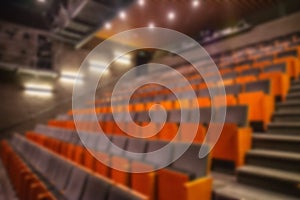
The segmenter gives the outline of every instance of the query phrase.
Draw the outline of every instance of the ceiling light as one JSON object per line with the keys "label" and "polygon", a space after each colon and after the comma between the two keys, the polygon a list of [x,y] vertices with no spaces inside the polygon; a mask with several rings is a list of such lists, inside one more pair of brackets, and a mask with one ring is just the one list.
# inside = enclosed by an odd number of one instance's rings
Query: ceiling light
{"label": "ceiling light", "polygon": [[111,23],[107,22],[106,24],[105,22],[105,27],[107,30],[111,29]]}
{"label": "ceiling light", "polygon": [[150,22],[152,23],[149,23],[148,28],[150,28],[150,29],[154,28],[154,23]]}
{"label": "ceiling light", "polygon": [[120,18],[124,20],[126,17],[126,13],[124,11],[120,11],[119,16]]}
{"label": "ceiling light", "polygon": [[139,0],[138,2],[139,6],[144,6],[145,4],[145,0]]}
{"label": "ceiling light", "polygon": [[68,72],[65,71],[61,72],[60,80],[64,82],[71,83],[76,83],[74,82],[81,84],[83,82],[83,78],[82,75],[78,74],[74,72]]}
{"label": "ceiling light", "polygon": [[199,0],[193,0],[192,3],[193,8],[194,7],[198,7],[200,3]]}
{"label": "ceiling light", "polygon": [[37,0],[37,2],[41,3],[45,3],[47,1],[45,0]]}
{"label": "ceiling light", "polygon": [[168,14],[168,18],[169,20],[173,20],[175,17],[175,13],[173,12],[169,12]]}
{"label": "ceiling light", "polygon": [[50,85],[44,85],[32,83],[28,83],[24,85],[25,91],[26,94],[40,96],[51,96],[52,94],[53,87]]}

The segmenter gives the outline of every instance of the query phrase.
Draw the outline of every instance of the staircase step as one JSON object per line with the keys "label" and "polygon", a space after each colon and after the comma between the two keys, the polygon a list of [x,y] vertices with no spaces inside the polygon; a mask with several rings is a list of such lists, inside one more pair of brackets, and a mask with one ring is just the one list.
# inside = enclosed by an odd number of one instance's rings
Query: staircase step
{"label": "staircase step", "polygon": [[296,85],[292,85],[290,88],[289,93],[291,93],[300,92],[300,84]]}
{"label": "staircase step", "polygon": [[264,190],[263,188],[259,188],[243,184],[236,183],[234,184],[230,184],[227,186],[222,188],[216,189],[214,189],[214,200],[264,200],[268,199],[277,200],[300,200],[296,197],[295,197],[288,195],[283,194],[276,191]]}
{"label": "staircase step", "polygon": [[297,173],[300,173],[300,153],[295,153],[278,151],[270,150],[257,149],[253,149],[248,152],[246,156],[246,161],[247,165],[252,165],[264,167],[269,167],[275,169],[284,170]]}
{"label": "staircase step", "polygon": [[290,111],[299,110],[300,112],[300,101],[298,100],[289,100],[291,101],[280,102],[282,103],[277,103],[276,107],[278,111],[284,111],[288,112]]}
{"label": "staircase step", "polygon": [[293,173],[269,168],[253,166],[246,166],[239,168],[237,171],[237,179],[239,183],[247,184],[253,186],[280,192],[298,197],[300,196],[300,174],[298,173]]}
{"label": "staircase step", "polygon": [[300,80],[295,80],[297,81],[292,81],[291,84],[293,86],[300,85]]}
{"label": "staircase step", "polygon": [[276,122],[299,122],[300,120],[300,112],[299,110],[281,111],[280,110],[276,112],[273,115],[273,121]]}
{"label": "staircase step", "polygon": [[287,122],[283,121],[283,122],[277,120],[274,122],[269,124],[268,127],[268,133],[271,134],[289,135],[294,136],[300,136],[300,124],[297,122]]}
{"label": "staircase step", "polygon": [[276,150],[279,151],[293,152],[296,153],[300,153],[300,137],[298,136],[277,135],[260,133],[262,134],[255,133],[257,134],[253,134],[253,140],[252,145],[253,149]]}
{"label": "staircase step", "polygon": [[286,100],[297,100],[298,99],[299,101],[300,97],[300,92],[296,92],[294,93],[290,93],[286,96]]}

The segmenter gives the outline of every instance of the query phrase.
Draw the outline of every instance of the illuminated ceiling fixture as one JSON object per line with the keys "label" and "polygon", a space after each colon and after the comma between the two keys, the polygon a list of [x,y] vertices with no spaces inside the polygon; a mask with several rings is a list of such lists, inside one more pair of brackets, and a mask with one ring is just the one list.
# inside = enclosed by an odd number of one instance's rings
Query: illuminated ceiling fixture
{"label": "illuminated ceiling fixture", "polygon": [[117,58],[116,62],[122,64],[126,65],[130,65],[131,64],[131,60],[130,56],[123,56],[118,58]]}
{"label": "illuminated ceiling fixture", "polygon": [[91,60],[90,62],[89,60],[89,69],[93,70],[91,71],[104,72],[106,74],[108,71],[108,69],[106,69],[108,65],[107,64],[107,63],[95,60]]}
{"label": "illuminated ceiling fixture", "polygon": [[47,1],[45,0],[37,0],[37,2],[41,3],[45,3]]}
{"label": "illuminated ceiling fixture", "polygon": [[171,12],[168,13],[168,19],[171,20],[175,19],[175,13],[171,11]]}
{"label": "illuminated ceiling fixture", "polygon": [[83,83],[83,79],[82,75],[78,74],[75,72],[70,72],[64,71],[62,72],[61,73],[60,80],[67,83],[75,83],[75,82],[80,84]]}
{"label": "illuminated ceiling fixture", "polygon": [[25,91],[26,94],[40,96],[52,96],[53,87],[50,85],[45,85],[34,83],[28,83],[24,85]]}
{"label": "illuminated ceiling fixture", "polygon": [[193,0],[192,3],[193,8],[194,7],[198,7],[200,3],[199,0]]}
{"label": "illuminated ceiling fixture", "polygon": [[122,20],[126,19],[126,13],[124,11],[120,11],[119,16]]}
{"label": "illuminated ceiling fixture", "polygon": [[106,24],[105,22],[105,29],[109,30],[110,28],[111,30],[111,23],[107,22]]}
{"label": "illuminated ceiling fixture", "polygon": [[154,23],[150,22],[152,23],[149,23],[148,28],[153,29],[155,27]]}
{"label": "illuminated ceiling fixture", "polygon": [[139,6],[144,6],[145,4],[145,0],[139,0],[138,3]]}
{"label": "illuminated ceiling fixture", "polygon": [[119,52],[114,52],[114,55],[116,59],[115,58],[115,62],[126,65],[130,65],[131,63],[131,56],[129,55],[123,55],[123,53]]}

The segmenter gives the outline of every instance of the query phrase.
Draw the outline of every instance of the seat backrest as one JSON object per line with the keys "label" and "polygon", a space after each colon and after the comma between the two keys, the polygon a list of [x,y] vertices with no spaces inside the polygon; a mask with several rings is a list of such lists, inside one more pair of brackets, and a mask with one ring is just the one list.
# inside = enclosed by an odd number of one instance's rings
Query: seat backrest
{"label": "seat backrest", "polygon": [[[171,145],[167,146],[169,147],[165,147],[168,143],[168,142],[156,140],[152,141],[148,141],[146,152],[147,153],[144,160],[148,163],[153,165],[157,167],[163,167],[169,164],[171,160],[173,151],[173,146]],[[164,147],[165,150],[159,154],[157,156],[157,152],[155,155],[152,153],[150,152],[154,152],[160,149]]]}
{"label": "seat backrest", "polygon": [[[203,108],[199,108],[199,110],[191,110],[190,115],[190,120],[188,121],[192,122],[199,123],[199,122],[203,124],[209,124],[209,123],[211,119],[211,109],[210,107],[207,107]],[[199,119],[199,121],[195,120],[197,119],[196,115],[197,117],[197,112],[200,112],[198,113]]]}
{"label": "seat backrest", "polygon": [[127,191],[117,186],[112,186],[110,189],[109,193],[108,200],[141,200],[145,198],[142,198],[134,194],[128,189]]}
{"label": "seat backrest", "polygon": [[150,121],[150,117],[148,111],[144,111],[146,112],[140,112],[136,113],[136,121],[139,122],[149,122]]}
{"label": "seat backrest", "polygon": [[260,80],[258,81],[246,83],[245,88],[245,92],[249,92],[262,91],[266,94],[269,94],[271,90],[271,85],[270,80]]}
{"label": "seat backrest", "polygon": [[270,56],[264,56],[257,59],[255,60],[259,62],[268,61],[273,61],[274,57],[273,55],[268,55]]}
{"label": "seat backrest", "polygon": [[111,142],[112,142],[111,146],[110,147],[109,152],[114,155],[122,155],[125,149],[126,149],[127,143],[128,138],[123,136],[112,136]]}
{"label": "seat backrest", "polygon": [[[197,144],[191,144],[189,147],[189,144],[185,143],[174,143],[174,159],[179,158],[173,162],[171,166],[173,169],[181,171],[181,172],[189,174],[190,178],[192,179],[200,177],[206,176],[209,168],[209,154],[208,154],[203,158],[199,158],[200,147],[204,148],[207,153],[209,151],[209,147],[207,145],[201,144],[203,145]],[[181,153],[184,152],[183,154]]]}
{"label": "seat backrest", "polygon": [[111,183],[104,179],[100,178],[100,177],[95,175],[89,174],[84,190],[81,200],[87,200],[96,199],[103,200],[107,199],[109,194],[109,190],[112,185]]}
{"label": "seat backrest", "polygon": [[111,113],[106,113],[108,114],[104,114],[102,117],[102,121],[112,121],[113,119],[113,117]]}
{"label": "seat backrest", "polygon": [[222,75],[222,78],[225,79],[235,79],[237,76],[237,72],[233,71],[233,72],[226,73]]}
{"label": "seat backrest", "polygon": [[227,106],[226,114],[225,123],[231,123],[236,124],[241,127],[244,127],[248,125],[248,106],[244,105],[240,105],[242,106]]}
{"label": "seat backrest", "polygon": [[143,139],[129,138],[126,150],[128,150],[125,153],[125,157],[126,157],[133,160],[141,160],[143,157],[142,152],[143,154],[146,150],[147,141]]}
{"label": "seat backrest", "polygon": [[107,151],[108,147],[109,149],[110,144],[110,140],[111,136],[109,135],[105,135],[104,133],[100,133],[99,135],[98,133],[99,140],[95,147],[95,150],[98,151],[103,152]]}
{"label": "seat backrest", "polygon": [[281,58],[293,56],[291,57],[298,57],[298,51],[296,50],[288,50],[290,51],[286,51],[278,53],[277,58]]}
{"label": "seat backrest", "polygon": [[63,190],[65,188],[66,184],[69,179],[70,174],[73,167],[70,163],[66,161],[61,158],[57,157],[55,157],[57,165],[58,165],[56,170],[54,174],[53,173],[54,177],[52,177],[52,179],[55,184],[56,188]]}
{"label": "seat backrest", "polygon": [[84,188],[86,184],[87,176],[88,178],[88,173],[82,169],[77,167],[73,167],[70,177],[63,193],[66,198],[71,200],[74,199],[81,199],[81,197],[83,193]]}
{"label": "seat backrest", "polygon": [[237,95],[242,91],[242,85],[238,84],[233,85],[225,86],[225,90],[226,94]]}
{"label": "seat backrest", "polygon": [[200,89],[197,94],[199,97],[209,97],[210,96],[209,91],[206,87],[205,89]]}
{"label": "seat backrest", "polygon": [[283,62],[283,63],[274,64],[267,66],[263,68],[263,72],[286,72],[287,70],[286,63]]}
{"label": "seat backrest", "polygon": [[155,102],[159,102],[165,100],[166,98],[166,96],[164,95],[156,95],[154,98],[154,99]]}
{"label": "seat backrest", "polygon": [[253,68],[246,70],[242,71],[240,75],[243,76],[250,76],[248,75],[258,76],[260,72],[260,69],[258,68]]}
{"label": "seat backrest", "polygon": [[87,140],[85,145],[90,149],[94,150],[99,142],[100,138],[98,134],[96,133],[90,133],[92,134],[88,134]]}
{"label": "seat backrest", "polygon": [[125,113],[123,112],[116,112],[113,116],[115,121],[118,122],[120,122],[124,121],[125,115]]}
{"label": "seat backrest", "polygon": [[[173,110],[169,111],[168,116],[168,122],[173,122],[177,123],[182,122],[180,121],[187,122],[189,119],[189,114],[188,110],[184,109],[180,109],[182,110]],[[181,119],[182,117],[182,121]]]}

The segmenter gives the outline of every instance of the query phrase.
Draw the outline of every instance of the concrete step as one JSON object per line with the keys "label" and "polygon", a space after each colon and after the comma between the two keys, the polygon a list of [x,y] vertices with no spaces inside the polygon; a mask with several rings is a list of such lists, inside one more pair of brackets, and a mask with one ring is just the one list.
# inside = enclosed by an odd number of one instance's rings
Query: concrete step
{"label": "concrete step", "polygon": [[256,187],[273,191],[277,191],[285,194],[292,195],[296,197],[300,197],[300,174],[298,173],[293,173],[275,169],[255,166],[252,166],[248,165],[250,166],[245,166],[238,169],[237,172],[237,181],[240,183],[254,186]]}
{"label": "concrete step", "polygon": [[278,111],[282,111],[287,112],[296,110],[300,112],[300,101],[298,100],[289,100],[291,101],[287,101],[279,103],[276,104],[276,110]]}
{"label": "concrete step", "polygon": [[255,133],[257,134],[253,134],[253,140],[252,145],[253,149],[273,150],[289,152],[300,153],[300,137],[298,136],[292,136],[275,134],[261,133]]}
{"label": "concrete step", "polygon": [[300,92],[300,84],[296,84],[298,85],[292,85],[289,90],[289,93],[295,93]]}
{"label": "concrete step", "polygon": [[286,96],[286,100],[289,100],[287,101],[292,100],[300,100],[300,92],[293,92],[295,93],[290,93]]}
{"label": "concrete step", "polygon": [[300,136],[300,124],[297,122],[284,122],[286,121],[281,122],[281,121],[277,119],[278,120],[274,122],[269,124],[268,127],[268,133],[271,134],[289,135],[294,136]]}
{"label": "concrete step", "polygon": [[248,152],[246,156],[246,161],[247,165],[251,165],[263,167],[269,167],[275,169],[283,170],[291,172],[299,173],[300,175],[300,153],[295,153],[280,151],[269,150],[259,149],[253,149]]}
{"label": "concrete step", "polygon": [[283,111],[280,110],[276,111],[273,115],[273,121],[276,122],[300,122],[300,112],[299,110],[295,110]]}
{"label": "concrete step", "polygon": [[296,197],[295,197],[277,192],[277,191],[264,190],[263,188],[259,188],[243,184],[237,183],[233,184],[230,184],[222,188],[216,189],[214,189],[214,196],[213,200],[271,200],[300,200]]}
{"label": "concrete step", "polygon": [[295,80],[291,82],[291,86],[295,86],[300,85],[300,80]]}

